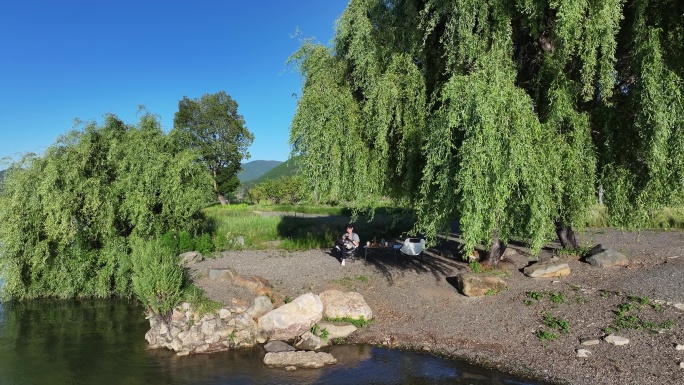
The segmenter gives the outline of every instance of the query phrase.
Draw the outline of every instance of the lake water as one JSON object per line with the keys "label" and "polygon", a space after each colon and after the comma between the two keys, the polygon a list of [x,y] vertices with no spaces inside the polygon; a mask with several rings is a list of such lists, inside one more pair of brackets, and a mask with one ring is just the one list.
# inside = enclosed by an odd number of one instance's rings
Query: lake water
{"label": "lake water", "polygon": [[167,350],[148,350],[144,335],[150,325],[143,315],[142,309],[132,302],[122,301],[67,301],[40,300],[21,303],[0,303],[0,385],[37,385],[68,384],[72,385],[157,384],[197,385],[240,384],[538,384],[505,374],[487,370],[456,361],[437,358],[428,354],[358,345],[334,346],[326,350],[338,359],[338,364],[321,369],[301,369],[291,372],[265,367],[262,362],[265,353],[262,348],[233,350],[228,352],[180,357]]}

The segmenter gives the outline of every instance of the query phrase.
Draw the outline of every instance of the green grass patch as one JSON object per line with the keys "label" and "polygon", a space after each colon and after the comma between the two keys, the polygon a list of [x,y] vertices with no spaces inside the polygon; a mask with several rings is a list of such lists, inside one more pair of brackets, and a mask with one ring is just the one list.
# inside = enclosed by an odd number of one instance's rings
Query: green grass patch
{"label": "green grass patch", "polygon": [[[345,208],[325,206],[276,205],[252,205],[239,204],[235,205],[213,205],[203,210],[212,223],[212,238],[214,250],[265,249],[277,248],[292,251],[331,247],[337,238],[341,236],[351,216],[349,209]],[[415,221],[408,216],[398,217],[390,215],[391,209],[377,210],[375,217],[359,217],[355,223],[355,232],[359,234],[362,242],[374,238],[390,238],[397,237],[411,229]],[[299,217],[295,215],[263,215],[258,212],[306,212],[310,214],[321,214],[325,217]],[[401,213],[395,209],[394,213]]]}
{"label": "green grass patch", "polygon": [[[647,221],[643,224],[643,228],[648,229],[680,229],[684,228],[684,207],[668,207],[658,210],[653,210],[648,216]],[[589,210],[587,221],[587,227],[608,227],[612,225],[610,217],[605,206],[597,205],[593,205]]]}
{"label": "green grass patch", "polygon": [[335,318],[331,318],[325,317],[325,321],[333,322],[337,322],[350,323],[359,329],[367,327],[373,322],[373,319],[366,319],[362,316],[358,318],[343,317]]}
{"label": "green grass patch", "polygon": [[624,302],[620,303],[615,311],[615,318],[612,324],[604,328],[604,332],[609,333],[616,331],[627,329],[642,330],[646,330],[655,333],[660,329],[669,329],[675,325],[670,319],[660,323],[647,319],[645,315],[641,313],[643,309],[658,311],[660,309],[650,304],[650,300],[644,296],[639,296],[629,295],[625,297]]}
{"label": "green grass patch", "polygon": [[200,318],[204,315],[218,311],[224,305],[221,302],[210,300],[206,295],[204,291],[193,284],[190,284],[182,290],[182,301],[189,302],[198,314]]}

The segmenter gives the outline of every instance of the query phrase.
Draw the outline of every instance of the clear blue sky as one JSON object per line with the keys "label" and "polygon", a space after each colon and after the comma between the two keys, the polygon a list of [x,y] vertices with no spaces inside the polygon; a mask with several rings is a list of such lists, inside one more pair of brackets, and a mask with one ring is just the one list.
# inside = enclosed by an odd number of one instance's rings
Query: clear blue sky
{"label": "clear blue sky", "polygon": [[[286,63],[287,58],[299,48],[303,37],[315,37],[318,42],[328,44],[334,33],[334,23],[346,6],[349,0],[179,1],[125,0],[109,1],[91,0],[1,0],[0,5],[0,157],[16,158],[27,152],[41,153],[62,134],[72,130],[74,119],[102,121],[104,113],[113,113],[131,125],[137,123],[138,105],[144,105],[149,112],[159,115],[165,131],[171,129],[178,102],[184,96],[197,99],[203,94],[224,90],[238,102],[238,111],[245,119],[247,127],[256,137],[249,151],[253,160],[286,160],[289,154],[288,137],[290,124],[296,108],[296,98],[292,95],[301,93],[301,78]],[[302,35],[293,38],[298,28]]]}

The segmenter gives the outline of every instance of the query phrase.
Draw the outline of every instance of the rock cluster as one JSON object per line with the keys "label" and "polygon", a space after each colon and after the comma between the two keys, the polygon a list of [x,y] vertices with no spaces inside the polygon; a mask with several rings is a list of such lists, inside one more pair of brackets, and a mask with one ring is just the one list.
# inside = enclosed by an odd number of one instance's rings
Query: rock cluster
{"label": "rock cluster", "polygon": [[224,307],[213,313],[202,315],[198,314],[187,302],[174,309],[167,319],[154,315],[149,317],[150,329],[145,336],[151,348],[167,348],[175,351],[180,355],[186,355],[192,353],[207,353],[226,350],[238,347],[250,347],[266,340],[261,335],[255,319],[274,308],[267,296],[255,297],[250,308],[240,307]]}
{"label": "rock cluster", "polygon": [[[370,320],[374,315],[360,293],[329,290],[318,295],[307,293],[275,309],[267,296],[257,296],[252,302],[250,307],[224,307],[210,314],[199,315],[189,303],[183,303],[172,311],[168,319],[153,315],[149,317],[151,329],[144,336],[152,348],[167,348],[175,351],[179,355],[186,355],[192,353],[208,353],[242,347],[250,347],[270,341],[265,347],[269,352],[264,361],[268,366],[293,368],[301,367],[319,367],[337,362],[332,356],[314,351],[331,344],[332,339],[343,338],[357,330],[352,323],[323,321],[324,315],[329,318],[362,319]],[[294,346],[283,341],[291,341]]]}

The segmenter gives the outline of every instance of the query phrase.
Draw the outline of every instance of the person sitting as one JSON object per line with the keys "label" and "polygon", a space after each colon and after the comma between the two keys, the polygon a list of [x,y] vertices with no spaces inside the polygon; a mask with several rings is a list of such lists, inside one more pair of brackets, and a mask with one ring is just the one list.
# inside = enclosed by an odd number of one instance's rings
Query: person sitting
{"label": "person sitting", "polygon": [[338,241],[337,239],[335,248],[341,253],[341,265],[345,267],[345,260],[347,256],[348,251],[354,249],[358,247],[360,243],[360,239],[358,234],[354,233],[354,228],[353,224],[347,224],[346,231]]}

